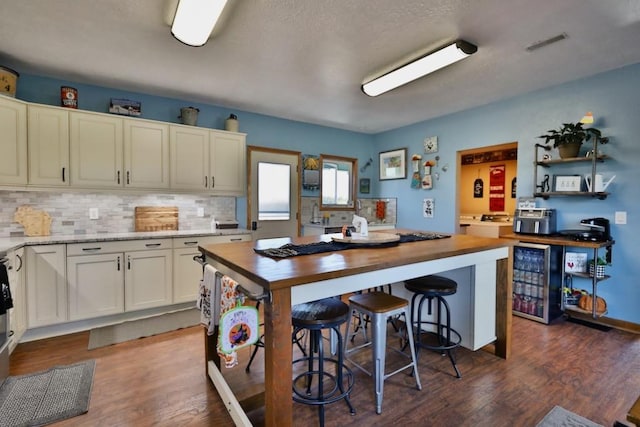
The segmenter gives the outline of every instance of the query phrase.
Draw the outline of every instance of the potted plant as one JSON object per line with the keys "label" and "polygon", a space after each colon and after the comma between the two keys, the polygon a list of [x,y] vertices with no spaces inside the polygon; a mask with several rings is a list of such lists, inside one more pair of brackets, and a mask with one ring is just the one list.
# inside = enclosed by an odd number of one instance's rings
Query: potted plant
{"label": "potted plant", "polygon": [[562,127],[558,129],[547,130],[547,134],[538,137],[544,139],[546,144],[548,144],[553,141],[553,147],[558,149],[560,157],[565,158],[577,157],[581,146],[583,142],[591,140],[592,138],[602,144],[606,144],[609,140],[609,138],[601,136],[601,131],[596,128],[584,128],[581,122],[575,123],[563,123]]}
{"label": "potted plant", "polygon": [[589,263],[589,272],[592,278],[595,272],[596,278],[603,278],[605,275],[605,265],[609,265],[604,258],[598,256],[597,260],[591,260]]}

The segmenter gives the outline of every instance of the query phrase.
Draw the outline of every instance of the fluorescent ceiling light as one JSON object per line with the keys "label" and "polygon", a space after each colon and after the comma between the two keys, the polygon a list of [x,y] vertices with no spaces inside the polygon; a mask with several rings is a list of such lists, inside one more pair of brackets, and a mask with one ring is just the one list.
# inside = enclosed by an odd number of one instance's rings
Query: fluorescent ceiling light
{"label": "fluorescent ceiling light", "polygon": [[185,44],[192,46],[201,46],[206,43],[222,12],[228,0],[179,0],[172,26],[171,31],[174,37]]}
{"label": "fluorescent ceiling light", "polygon": [[467,57],[477,51],[477,46],[462,40],[458,41],[400,67],[369,82],[362,85],[362,89],[364,93],[370,96],[377,96],[388,91],[408,83]]}

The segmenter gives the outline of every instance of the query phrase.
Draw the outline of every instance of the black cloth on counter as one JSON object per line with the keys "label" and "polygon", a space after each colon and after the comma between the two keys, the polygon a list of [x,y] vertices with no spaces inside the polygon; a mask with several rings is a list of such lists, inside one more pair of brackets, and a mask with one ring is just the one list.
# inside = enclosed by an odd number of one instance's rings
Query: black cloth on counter
{"label": "black cloth on counter", "polygon": [[0,298],[0,315],[6,314],[6,310],[13,308],[13,303],[10,290],[8,276],[7,268],[4,264],[0,263],[0,288],[1,293]]}
{"label": "black cloth on counter", "polygon": [[428,240],[432,240],[451,237],[448,235],[436,233],[417,232],[415,233],[397,233],[400,239],[394,242],[388,242],[372,245],[331,241],[325,242],[317,242],[306,244],[286,244],[277,248],[260,249],[254,248],[255,252],[261,255],[277,259],[287,258],[297,256],[314,254],[360,248],[382,248],[395,246],[400,243]]}

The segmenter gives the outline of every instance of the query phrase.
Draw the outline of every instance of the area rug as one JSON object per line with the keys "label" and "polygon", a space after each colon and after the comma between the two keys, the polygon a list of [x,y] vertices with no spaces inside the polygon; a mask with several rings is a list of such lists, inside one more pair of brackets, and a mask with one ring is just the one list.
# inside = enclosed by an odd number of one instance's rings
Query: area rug
{"label": "area rug", "polygon": [[585,418],[563,408],[559,406],[555,406],[535,427],[603,427],[602,425],[593,422]]}
{"label": "area rug", "polygon": [[196,325],[200,323],[200,311],[194,308],[164,314],[136,320],[128,321],[118,324],[92,329],[90,332],[88,348],[89,350],[131,340],[163,333]]}
{"label": "area rug", "polygon": [[67,366],[58,366],[42,372],[18,376],[9,376],[0,387],[0,427],[41,426],[83,414],[88,411],[95,366],[95,359]]}

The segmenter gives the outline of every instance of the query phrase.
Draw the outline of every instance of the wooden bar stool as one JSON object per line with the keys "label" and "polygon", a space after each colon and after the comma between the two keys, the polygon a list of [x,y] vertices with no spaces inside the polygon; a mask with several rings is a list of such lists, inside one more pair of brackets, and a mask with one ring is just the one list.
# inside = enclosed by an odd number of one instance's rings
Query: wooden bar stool
{"label": "wooden bar stool", "polygon": [[[417,362],[411,325],[409,321],[409,304],[407,300],[382,292],[371,292],[352,295],[349,299],[351,314],[355,311],[360,315],[368,316],[373,327],[370,340],[361,345],[353,345],[349,348],[351,322],[348,322],[345,343],[345,358],[351,363],[367,374],[373,376],[375,397],[376,413],[380,414],[382,410],[383,390],[384,380],[410,367],[416,380],[416,386],[418,390],[422,390],[417,368]],[[408,341],[410,350],[410,356],[398,349],[393,350],[411,359],[411,363],[397,369],[389,374],[385,374],[385,367],[387,332],[387,319],[403,314],[406,327],[406,337]],[[348,356],[353,353],[361,351],[367,346],[372,346],[373,354],[373,373],[369,371]],[[356,330],[351,334],[356,335]]]}
{"label": "wooden bar stool", "polygon": [[[320,425],[324,426],[324,409],[325,405],[344,399],[352,416],[356,413],[348,397],[353,387],[354,379],[352,371],[344,363],[344,347],[342,334],[339,327],[349,319],[350,310],[348,306],[337,298],[327,298],[322,300],[299,304],[292,307],[292,323],[294,327],[293,337],[303,330],[308,331],[310,338],[308,354],[293,361],[294,366],[299,363],[307,363],[307,370],[294,377],[293,382],[293,400],[300,403],[318,406]],[[337,341],[337,353],[336,358],[331,358],[331,352],[325,355],[322,331],[328,329]],[[333,373],[325,369],[325,364],[334,365]]]}
{"label": "wooden bar stool", "polygon": [[[414,328],[416,336],[416,352],[418,353],[420,348],[425,348],[448,355],[455,371],[457,379],[462,377],[457,365],[453,352],[461,344],[461,335],[451,327],[451,316],[449,306],[444,296],[456,294],[457,290],[457,283],[450,279],[435,275],[429,275],[405,281],[405,289],[414,292],[411,303],[411,323]],[[437,306],[436,322],[422,319],[422,309],[424,301],[428,301],[428,314],[432,315],[432,303],[435,299]],[[435,342],[425,342],[422,335],[426,337],[429,333],[435,335]],[[423,331],[424,324],[434,332]],[[415,318],[417,312],[417,320]]]}

